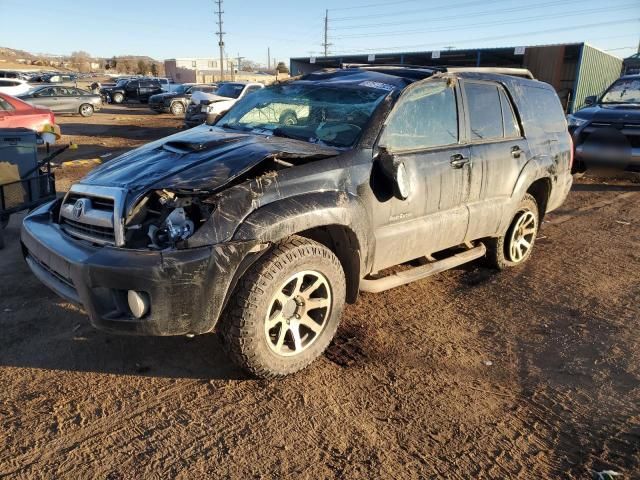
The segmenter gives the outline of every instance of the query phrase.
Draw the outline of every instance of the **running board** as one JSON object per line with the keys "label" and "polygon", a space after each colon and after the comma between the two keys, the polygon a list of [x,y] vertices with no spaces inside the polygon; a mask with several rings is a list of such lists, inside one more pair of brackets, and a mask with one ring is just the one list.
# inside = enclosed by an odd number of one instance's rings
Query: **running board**
{"label": "running board", "polygon": [[360,290],[372,293],[377,293],[416,281],[458,266],[484,256],[486,252],[486,248],[483,243],[478,246],[438,261],[433,262],[378,279],[362,279],[360,283]]}

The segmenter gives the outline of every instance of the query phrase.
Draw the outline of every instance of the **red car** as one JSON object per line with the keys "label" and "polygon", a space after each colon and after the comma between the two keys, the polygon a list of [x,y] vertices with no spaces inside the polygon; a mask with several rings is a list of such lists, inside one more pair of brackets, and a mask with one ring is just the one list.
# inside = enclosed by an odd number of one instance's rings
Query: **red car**
{"label": "red car", "polygon": [[9,95],[0,93],[0,128],[15,128],[24,127],[41,133],[46,125],[55,126],[55,115],[48,109],[35,107],[23,101]]}

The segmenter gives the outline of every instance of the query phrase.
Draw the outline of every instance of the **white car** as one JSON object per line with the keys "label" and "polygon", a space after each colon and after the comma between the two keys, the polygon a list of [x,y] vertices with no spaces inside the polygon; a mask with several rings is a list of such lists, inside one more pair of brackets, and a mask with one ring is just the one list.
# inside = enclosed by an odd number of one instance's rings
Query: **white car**
{"label": "white car", "polygon": [[[225,113],[238,101],[251,93],[264,88],[264,84],[256,83],[232,82],[221,83],[215,94],[211,94],[203,92],[195,92],[190,99],[191,103],[187,111],[185,118],[185,126],[189,128],[205,122],[212,125],[219,117]],[[201,105],[202,101],[206,102]]]}
{"label": "white car", "polygon": [[0,78],[0,93],[4,93],[13,96],[21,95],[29,91],[33,88],[27,81],[21,79],[15,78]]}

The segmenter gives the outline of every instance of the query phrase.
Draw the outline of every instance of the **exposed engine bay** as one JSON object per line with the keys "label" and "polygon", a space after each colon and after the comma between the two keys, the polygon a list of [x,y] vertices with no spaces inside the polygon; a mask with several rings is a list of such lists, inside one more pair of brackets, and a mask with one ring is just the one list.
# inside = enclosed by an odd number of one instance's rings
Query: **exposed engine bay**
{"label": "exposed engine bay", "polygon": [[156,250],[163,250],[169,248],[174,248],[187,239],[196,231],[199,226],[209,218],[214,207],[206,198],[201,198],[191,192],[182,194],[167,190],[155,190],[146,195],[136,206],[127,220],[125,227],[125,237],[126,245],[130,248],[148,248]]}

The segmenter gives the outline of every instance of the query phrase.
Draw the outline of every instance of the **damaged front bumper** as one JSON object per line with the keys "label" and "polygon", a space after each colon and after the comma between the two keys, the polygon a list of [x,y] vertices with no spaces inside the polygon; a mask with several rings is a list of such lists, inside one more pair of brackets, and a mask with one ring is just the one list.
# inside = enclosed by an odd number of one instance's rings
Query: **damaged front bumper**
{"label": "damaged front bumper", "polygon": [[[51,218],[50,209],[51,203],[36,210],[24,219],[21,236],[23,254],[31,270],[42,282],[59,295],[73,303],[82,304],[95,328],[116,333],[146,335],[181,335],[206,333],[214,328],[237,278],[248,268],[259,249],[255,249],[257,242],[235,242],[191,249],[166,251],[131,250],[112,247],[97,247],[86,242],[68,237]],[[143,292],[148,296],[150,309],[141,319],[134,316],[127,303],[128,290]]]}

